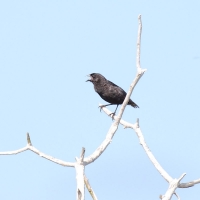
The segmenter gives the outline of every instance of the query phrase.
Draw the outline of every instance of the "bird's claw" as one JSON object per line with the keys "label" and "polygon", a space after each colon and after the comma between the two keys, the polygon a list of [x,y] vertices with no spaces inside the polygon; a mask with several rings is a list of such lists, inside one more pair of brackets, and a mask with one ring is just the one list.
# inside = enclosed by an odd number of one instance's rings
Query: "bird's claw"
{"label": "bird's claw", "polygon": [[101,112],[102,108],[106,106],[100,106],[97,108],[100,108],[100,112]]}
{"label": "bird's claw", "polygon": [[109,116],[113,118],[111,119],[114,120],[115,113],[110,113]]}
{"label": "bird's claw", "polygon": [[[114,113],[110,113],[109,116],[113,118],[111,119],[114,120],[115,112]],[[102,109],[102,108],[106,106],[104,105],[102,105],[97,108],[100,108],[100,113]]]}

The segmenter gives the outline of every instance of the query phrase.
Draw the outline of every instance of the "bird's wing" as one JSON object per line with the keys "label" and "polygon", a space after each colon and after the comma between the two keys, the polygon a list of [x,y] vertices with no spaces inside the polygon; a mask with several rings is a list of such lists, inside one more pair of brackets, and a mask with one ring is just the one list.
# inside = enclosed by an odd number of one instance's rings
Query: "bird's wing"
{"label": "bird's wing", "polygon": [[112,82],[108,80],[108,83],[113,86],[120,87],[118,86]]}
{"label": "bird's wing", "polygon": [[[124,99],[126,95],[126,93],[122,88],[115,84],[110,81],[108,81],[109,83],[112,87],[111,86],[112,90],[112,93],[114,94],[112,94],[114,98],[118,98],[116,99],[120,98]],[[123,100],[122,101],[123,103]]]}

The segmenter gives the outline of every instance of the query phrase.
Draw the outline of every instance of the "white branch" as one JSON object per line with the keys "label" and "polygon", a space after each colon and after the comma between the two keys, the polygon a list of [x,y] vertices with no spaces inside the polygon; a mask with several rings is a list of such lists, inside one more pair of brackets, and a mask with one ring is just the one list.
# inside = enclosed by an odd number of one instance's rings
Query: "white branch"
{"label": "white branch", "polygon": [[[114,135],[117,130],[120,122],[125,128],[132,128],[136,133],[139,139],[140,143],[144,149],[147,155],[155,167],[163,177],[169,184],[169,187],[165,194],[159,197],[163,200],[170,200],[173,194],[177,196],[178,199],[180,199],[178,195],[174,192],[178,188],[186,188],[194,186],[196,184],[200,183],[200,179],[196,180],[186,183],[180,183],[180,182],[186,174],[181,175],[180,179],[173,179],[162,167],[158,162],[147,145],[145,141],[141,130],[139,126],[139,119],[136,120],[138,121],[134,124],[129,123],[121,119],[126,106],[129,101],[131,95],[133,90],[144,73],[147,69],[142,69],[140,64],[141,42],[142,24],[141,15],[138,16],[139,25],[138,29],[137,48],[136,64],[137,72],[135,78],[131,84],[126,96],[117,116],[114,116],[115,121],[112,124],[107,134],[105,139],[102,143],[91,155],[84,159],[85,153],[85,148],[82,148],[80,158],[76,158],[76,163],[62,161],[51,156],[45,154],[41,152],[32,145],[30,137],[27,132],[27,145],[23,148],[14,151],[0,152],[0,155],[14,155],[25,151],[30,150],[35,153],[42,157],[62,166],[75,167],[76,171],[77,187],[77,200],[84,200],[85,194],[85,188],[84,181],[93,199],[98,200],[92,189],[87,179],[84,174],[85,169],[85,165],[87,165],[94,161],[104,152],[107,147],[111,142]],[[109,117],[111,113],[106,107],[102,107],[103,110]]]}
{"label": "white branch", "polygon": [[23,148],[16,150],[12,151],[0,152],[0,155],[16,155],[17,154],[25,151],[28,150],[28,145]]}
{"label": "white branch", "polygon": [[172,181],[172,177],[170,176],[169,175],[162,167],[158,162],[147,145],[144,139],[143,135],[139,126],[139,120],[137,120],[136,124],[136,128],[134,129],[139,139],[140,143],[143,147],[146,153],[151,161],[155,167],[167,182],[171,182]]}
{"label": "white branch", "polygon": [[[142,134],[142,132],[139,126],[139,119],[136,120],[138,121],[134,124],[129,123],[121,119],[122,116],[125,108],[129,100],[133,90],[139,80],[142,76],[146,69],[142,69],[140,65],[140,57],[141,41],[142,23],[141,19],[141,15],[140,14],[138,18],[139,22],[138,34],[137,45],[137,59],[136,63],[137,69],[137,73],[135,78],[132,83],[124,101],[119,112],[119,116],[114,116],[115,121],[112,125],[106,137],[106,138],[97,150],[90,156],[84,160],[86,165],[92,162],[100,156],[109,144],[117,129],[120,122],[124,127],[125,128],[130,128],[134,129],[139,139],[140,143],[144,149],[147,155],[155,167],[158,171],[169,184],[169,187],[165,194],[160,196],[162,200],[170,200],[173,194],[175,194],[176,195],[178,199],[180,199],[176,193],[175,192],[176,188],[181,188],[190,187],[194,185],[195,184],[200,183],[200,180],[193,181],[188,183],[180,184],[180,182],[186,174],[184,174],[177,180],[178,179],[173,179],[162,167],[158,162],[147,145]],[[106,107],[102,107],[103,110],[109,117],[111,113]]]}
{"label": "white branch", "polygon": [[49,160],[57,164],[64,166],[70,167],[74,167],[75,165],[75,163],[67,162],[57,159],[51,156],[45,154],[39,151],[39,150],[32,146],[29,134],[27,132],[27,143],[28,143],[25,147],[14,151],[0,152],[0,155],[13,155],[23,152],[27,150],[30,150],[35,153],[39,155],[39,156]]}
{"label": "white branch", "polygon": [[180,198],[176,192],[174,192],[174,194],[177,198],[178,200],[182,200]]}
{"label": "white branch", "polygon": [[75,157],[77,162],[75,164],[76,173],[77,185],[77,200],[84,200],[85,195],[84,174],[85,167],[83,161],[85,152],[85,148],[83,146],[81,153],[80,158]]}
{"label": "white branch", "polygon": [[141,40],[142,26],[141,15],[139,15],[138,18],[139,25],[138,30],[137,46],[137,54],[136,61],[137,71],[140,71],[141,70],[140,61],[140,54],[141,50],[140,52],[141,46]]}
{"label": "white branch", "polygon": [[175,191],[177,188],[180,182],[186,174],[185,173],[181,175],[179,179],[173,179],[170,183],[169,187],[165,194],[165,195],[162,196],[162,200],[170,200],[172,196],[175,192]]}
{"label": "white branch", "polygon": [[83,161],[85,153],[85,148],[83,146],[82,149],[80,157],[80,160],[83,164]]}
{"label": "white branch", "polygon": [[85,193],[84,188],[85,188],[84,185],[84,165],[80,164],[77,160],[77,163],[75,163],[76,174],[77,186],[77,200],[84,200]]}
{"label": "white branch", "polygon": [[120,121],[123,114],[125,108],[127,104],[128,103],[133,90],[137,84],[137,83],[142,76],[146,70],[147,69],[142,69],[140,65],[140,56],[141,42],[142,26],[141,15],[139,15],[138,18],[139,25],[138,30],[137,48],[137,52],[136,59],[137,57],[136,61],[137,73],[135,78],[130,86],[130,88],[123,103],[119,112],[118,118],[116,118],[116,120],[118,123],[119,125],[119,121]]}
{"label": "white branch", "polygon": [[[125,99],[119,111],[119,115],[114,117],[115,121],[112,124],[107,134],[105,139],[102,143],[91,155],[84,159],[84,161],[85,165],[90,164],[90,163],[95,161],[105,150],[107,147],[111,142],[114,135],[117,130],[122,116],[126,106],[129,100],[133,90],[139,80],[142,76],[146,70],[147,69],[141,69],[140,64],[141,63],[137,64],[137,73],[135,78],[130,86],[129,91],[128,91]],[[140,14],[138,18],[139,22],[138,34],[137,47],[137,63],[140,62],[140,47],[141,35],[142,27],[141,16]]]}
{"label": "white branch", "polygon": [[37,154],[41,157],[42,157],[55,163],[63,166],[70,167],[75,167],[75,163],[70,162],[66,162],[64,161],[53,157],[45,154],[39,151],[39,150],[32,146],[29,146],[28,149]]}
{"label": "white branch", "polygon": [[32,146],[31,140],[28,132],[27,135],[27,141],[28,145]]}
{"label": "white branch", "polygon": [[93,199],[94,200],[98,200],[92,188],[91,187],[89,182],[85,175],[84,176],[84,181],[87,188],[90,194]]}
{"label": "white branch", "polygon": [[118,124],[116,124],[116,120],[111,126],[107,134],[105,139],[102,143],[92,154],[92,155],[89,156],[84,159],[84,164],[86,165],[90,164],[90,163],[95,161],[105,150],[107,147],[111,142],[114,135],[117,130],[118,126]]}
{"label": "white branch", "polygon": [[[142,134],[141,130],[139,126],[139,120],[134,124],[129,123],[123,120],[120,120],[120,124],[121,124],[126,128],[130,128],[134,129],[139,139],[140,143],[144,149],[147,155],[155,167],[164,178],[167,182],[171,182],[173,180],[171,176],[169,176],[169,175],[161,166],[156,159],[147,145]],[[103,107],[102,109],[109,117],[109,115],[111,112],[105,107]]]}
{"label": "white branch", "polygon": [[199,184],[200,183],[200,179],[198,179],[187,183],[183,183],[179,184],[179,186],[177,187],[182,188],[186,188],[194,186],[195,184]]}
{"label": "white branch", "polygon": [[[144,149],[150,160],[158,171],[163,177],[170,185],[165,195],[161,195],[160,198],[163,200],[170,200],[173,194],[175,194],[179,200],[180,198],[175,192],[176,189],[179,188],[186,188],[194,186],[196,184],[200,183],[200,179],[195,180],[187,183],[179,183],[186,174],[185,173],[177,180],[178,179],[173,179],[162,167],[158,162],[147,145],[145,141],[141,130],[139,126],[139,120],[134,124],[129,123],[121,119],[120,122],[120,124],[124,126],[124,128],[132,128],[136,133],[139,139],[140,143]],[[111,111],[110,111],[105,107],[102,108],[102,109],[107,115],[111,117],[110,115]],[[118,117],[114,116],[114,120],[115,119]]]}

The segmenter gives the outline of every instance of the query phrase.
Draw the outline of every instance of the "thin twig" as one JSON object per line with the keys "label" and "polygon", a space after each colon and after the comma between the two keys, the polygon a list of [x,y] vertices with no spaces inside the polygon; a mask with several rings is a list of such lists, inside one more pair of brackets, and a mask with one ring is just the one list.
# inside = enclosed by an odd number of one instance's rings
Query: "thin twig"
{"label": "thin twig", "polygon": [[80,157],[80,161],[83,162],[84,157],[85,153],[85,148],[83,146],[82,149]]}
{"label": "thin twig", "polygon": [[16,155],[17,154],[25,151],[28,150],[29,145],[26,146],[20,149],[12,151],[0,152],[0,155]]}
{"label": "thin twig", "polygon": [[84,182],[86,186],[86,187],[88,190],[90,194],[93,199],[94,200],[98,200],[93,190],[90,185],[88,180],[84,174]]}
{"label": "thin twig", "polygon": [[196,179],[198,180],[194,180],[187,183],[183,183],[179,184],[179,186],[177,187],[182,188],[187,188],[192,187],[196,184],[199,184],[200,183],[200,179]]}
{"label": "thin twig", "polygon": [[14,151],[0,152],[0,155],[13,155],[24,152],[24,151],[29,150],[30,150],[35,153],[39,155],[39,156],[49,160],[57,164],[64,166],[70,167],[74,167],[75,165],[75,163],[70,162],[66,162],[53,157],[45,154],[42,152],[41,152],[33,146],[32,146],[30,137],[28,133],[27,134],[27,140],[28,144],[25,147]]}
{"label": "thin twig", "polygon": [[27,135],[27,141],[28,145],[32,146],[31,140],[28,132]]}
{"label": "thin twig", "polygon": [[182,200],[180,198],[176,192],[174,192],[174,194],[177,198],[178,200]]}

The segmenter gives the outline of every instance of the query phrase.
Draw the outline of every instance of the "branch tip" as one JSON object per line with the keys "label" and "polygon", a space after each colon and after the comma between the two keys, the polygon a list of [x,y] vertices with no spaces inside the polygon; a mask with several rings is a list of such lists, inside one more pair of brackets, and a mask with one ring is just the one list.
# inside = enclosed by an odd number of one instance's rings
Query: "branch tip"
{"label": "branch tip", "polygon": [[85,148],[83,146],[82,149],[80,157],[83,157],[85,153]]}
{"label": "branch tip", "polygon": [[32,146],[31,140],[28,132],[27,133],[27,139],[28,145]]}
{"label": "branch tip", "polygon": [[141,22],[141,15],[142,14],[138,15],[138,18],[140,24]]}
{"label": "branch tip", "polygon": [[174,192],[174,195],[178,198],[176,199],[180,200],[180,198],[176,192]]}
{"label": "branch tip", "polygon": [[178,180],[179,180],[179,182],[183,179],[186,174],[187,173],[183,173]]}
{"label": "branch tip", "polygon": [[137,128],[139,128],[139,118],[137,118],[136,125]]}
{"label": "branch tip", "polygon": [[83,161],[85,154],[85,148],[83,146],[82,149],[80,157],[81,162],[83,162]]}
{"label": "branch tip", "polygon": [[146,69],[140,69],[139,74],[142,75],[148,70]]}

